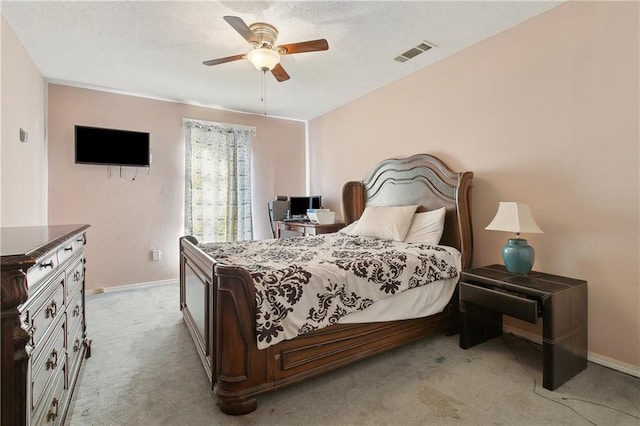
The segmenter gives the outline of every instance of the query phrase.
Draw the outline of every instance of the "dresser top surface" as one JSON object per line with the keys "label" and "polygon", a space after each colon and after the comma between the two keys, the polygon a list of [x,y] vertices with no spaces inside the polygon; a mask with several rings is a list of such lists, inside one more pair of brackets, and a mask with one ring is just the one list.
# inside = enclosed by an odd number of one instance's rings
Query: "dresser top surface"
{"label": "dresser top surface", "polygon": [[89,225],[75,225],[30,226],[26,227],[4,227],[0,228],[0,253],[2,257],[9,256],[25,256],[44,249],[51,244],[66,237],[76,233],[81,232],[89,227]]}

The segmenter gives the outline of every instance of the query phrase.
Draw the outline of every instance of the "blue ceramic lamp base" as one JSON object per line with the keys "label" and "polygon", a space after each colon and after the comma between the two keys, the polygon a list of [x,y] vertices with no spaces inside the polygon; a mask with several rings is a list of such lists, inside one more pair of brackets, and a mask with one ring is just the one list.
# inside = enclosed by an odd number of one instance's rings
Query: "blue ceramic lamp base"
{"label": "blue ceramic lamp base", "polygon": [[502,253],[505,266],[508,272],[519,274],[529,274],[533,266],[535,257],[535,253],[533,248],[527,244],[527,240],[519,238],[515,238],[513,239],[509,239],[503,248]]}

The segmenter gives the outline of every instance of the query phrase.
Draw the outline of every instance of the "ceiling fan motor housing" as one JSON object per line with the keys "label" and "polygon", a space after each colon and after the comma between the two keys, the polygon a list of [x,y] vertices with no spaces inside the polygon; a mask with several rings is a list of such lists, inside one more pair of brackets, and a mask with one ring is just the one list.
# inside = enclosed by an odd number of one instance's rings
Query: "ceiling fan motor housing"
{"label": "ceiling fan motor housing", "polygon": [[270,24],[258,22],[250,25],[249,27],[253,32],[259,41],[253,45],[257,48],[263,47],[267,47],[270,49],[274,49],[276,40],[278,36],[278,32],[276,28]]}

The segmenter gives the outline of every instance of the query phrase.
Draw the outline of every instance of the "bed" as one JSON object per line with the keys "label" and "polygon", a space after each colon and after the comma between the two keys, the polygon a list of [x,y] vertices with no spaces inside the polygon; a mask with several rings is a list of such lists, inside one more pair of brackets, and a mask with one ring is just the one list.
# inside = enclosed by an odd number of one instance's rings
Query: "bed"
{"label": "bed", "polygon": [[[376,301],[368,308],[348,315],[340,321],[259,348],[257,317],[260,318],[256,297],[261,295],[255,272],[240,264],[219,261],[206,246],[191,236],[180,237],[180,308],[216,397],[218,407],[227,415],[244,415],[257,409],[257,396],[311,378],[368,357],[437,333],[455,332],[457,323],[457,291],[452,292],[444,307],[436,313],[409,319],[379,320],[372,322],[348,321],[349,317],[359,319],[356,315],[378,306]],[[418,154],[407,158],[385,160],[377,164],[365,180],[348,182],[343,186],[342,199],[343,216],[347,225],[353,224],[367,211],[379,206],[418,206],[416,212],[429,212],[444,208],[444,227],[439,245],[452,247],[459,252],[459,268],[470,268],[473,248],[470,208],[470,192],[473,173],[453,171],[439,159],[429,154]],[[393,303],[393,297],[388,297],[384,302]]]}

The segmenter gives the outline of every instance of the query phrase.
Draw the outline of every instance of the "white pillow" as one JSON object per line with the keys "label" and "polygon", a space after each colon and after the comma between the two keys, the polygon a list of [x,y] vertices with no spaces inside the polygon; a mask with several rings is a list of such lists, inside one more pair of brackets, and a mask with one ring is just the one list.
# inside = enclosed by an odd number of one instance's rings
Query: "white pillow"
{"label": "white pillow", "polygon": [[348,225],[338,231],[339,233],[350,234],[350,233],[353,229],[358,224],[358,220],[355,221]]}
{"label": "white pillow", "polygon": [[416,204],[411,206],[370,206],[366,207],[356,226],[349,232],[350,235],[365,236],[389,240],[400,241],[404,240],[410,227],[413,216],[417,208]]}
{"label": "white pillow", "polygon": [[410,227],[404,241],[408,243],[416,243],[434,245],[438,245],[443,234],[446,209],[443,207],[432,211],[416,213],[413,217]]}

